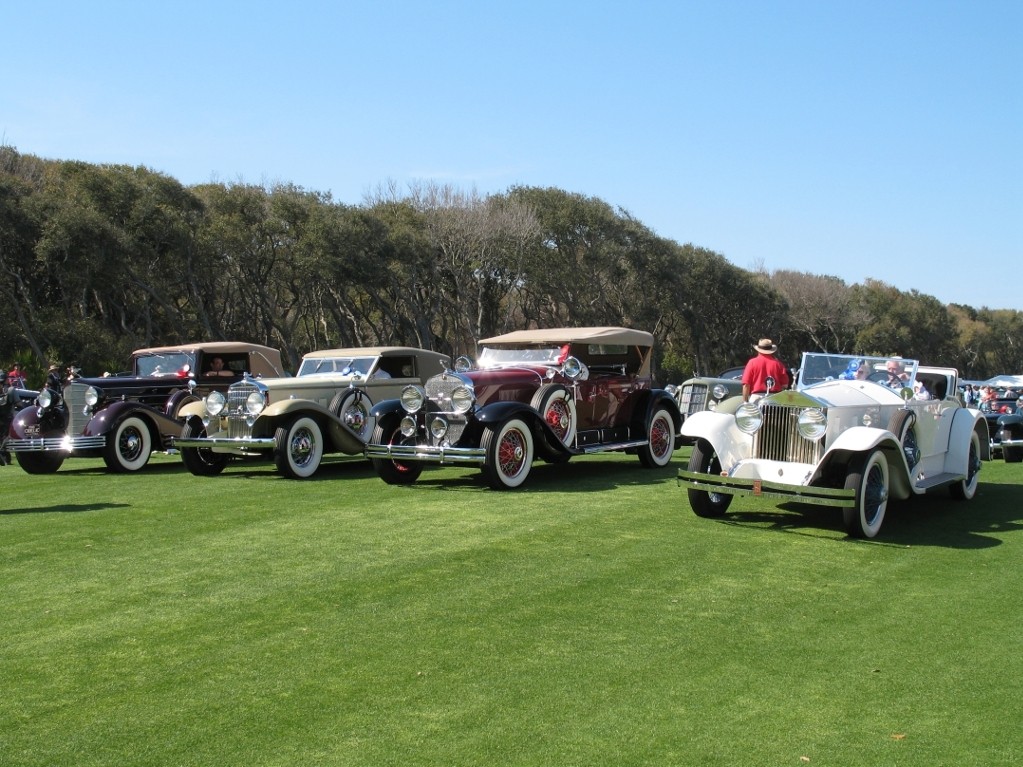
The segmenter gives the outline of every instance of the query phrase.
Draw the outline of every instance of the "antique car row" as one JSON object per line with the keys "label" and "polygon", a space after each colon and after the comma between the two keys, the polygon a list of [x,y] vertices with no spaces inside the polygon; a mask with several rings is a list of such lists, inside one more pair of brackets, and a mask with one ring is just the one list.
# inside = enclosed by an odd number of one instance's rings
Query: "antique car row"
{"label": "antique car row", "polygon": [[[109,471],[130,472],[144,468],[154,450],[177,451],[191,474],[217,476],[234,460],[271,460],[282,477],[304,480],[315,475],[327,454],[366,457],[384,483],[412,485],[430,465],[475,466],[492,489],[505,490],[523,487],[535,461],[562,465],[574,457],[615,451],[635,455],[643,468],[668,466],[678,446],[692,444],[688,466],[677,473],[694,513],[702,517],[723,517],[736,494],[842,508],[844,528],[852,536],[872,538],[880,531],[889,499],[905,499],[942,486],[964,501],[975,496],[982,460],[990,459],[994,436],[982,411],[962,406],[957,396],[958,371],[900,359],[893,377],[890,358],[806,353],[792,389],[773,391],[755,403],[742,403],[740,370],[715,378],[692,378],[677,387],[655,388],[651,370],[653,335],[621,326],[516,331],[480,341],[476,361],[411,347],[389,346],[318,350],[304,356],[294,377],[284,374],[279,351],[251,343],[221,342],[137,350],[132,356],[130,373],[100,378],[75,378],[58,391],[47,388],[14,414],[5,445],[27,473],[54,473],[69,456],[102,457]],[[1023,413],[999,413],[998,438],[1006,461],[1023,458]]]}

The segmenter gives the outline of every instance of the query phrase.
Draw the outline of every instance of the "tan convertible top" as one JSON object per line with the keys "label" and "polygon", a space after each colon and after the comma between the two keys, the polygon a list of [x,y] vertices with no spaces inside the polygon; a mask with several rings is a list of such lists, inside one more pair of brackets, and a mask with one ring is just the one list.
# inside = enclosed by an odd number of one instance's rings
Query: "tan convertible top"
{"label": "tan convertible top", "polygon": [[509,333],[481,340],[479,344],[551,344],[584,343],[619,344],[653,347],[653,334],[644,331],[620,327],[580,327],[578,328],[557,328],[514,331]]}
{"label": "tan convertible top", "polygon": [[447,358],[447,355],[414,347],[394,346],[380,346],[376,347],[366,347],[331,349],[313,351],[305,354],[303,358],[318,359],[340,357],[366,357],[389,356],[398,354],[409,355],[421,355]]}

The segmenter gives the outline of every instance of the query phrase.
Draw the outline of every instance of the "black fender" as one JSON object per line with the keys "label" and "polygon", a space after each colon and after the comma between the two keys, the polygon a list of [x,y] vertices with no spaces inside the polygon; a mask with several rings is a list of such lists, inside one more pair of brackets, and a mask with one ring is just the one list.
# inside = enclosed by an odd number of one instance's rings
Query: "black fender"
{"label": "black fender", "polygon": [[38,405],[28,405],[15,413],[12,419],[8,434],[14,439],[24,439],[45,437],[49,438],[63,436],[66,431],[68,422],[68,412],[64,405],[44,411]]}
{"label": "black fender", "polygon": [[637,402],[633,415],[633,419],[630,430],[633,435],[645,435],[651,418],[657,410],[663,408],[673,417],[675,428],[675,448],[678,449],[681,445],[681,431],[683,418],[676,399],[671,393],[661,389],[651,389]]}
{"label": "black fender", "polygon": [[1023,437],[1023,416],[1017,413],[1001,415],[997,421],[997,426],[996,431],[1008,433],[1014,438],[1018,438]]}
{"label": "black fender", "polygon": [[485,406],[476,412],[476,422],[481,426],[496,426],[513,417],[519,418],[529,425],[533,433],[535,448],[539,457],[554,458],[560,456],[573,456],[582,454],[582,452],[565,445],[536,410],[531,405],[516,401],[501,401]]}
{"label": "black fender", "polygon": [[397,413],[401,413],[403,415],[407,414],[399,399],[387,399],[377,402],[370,410],[370,416],[378,419],[382,417]]}

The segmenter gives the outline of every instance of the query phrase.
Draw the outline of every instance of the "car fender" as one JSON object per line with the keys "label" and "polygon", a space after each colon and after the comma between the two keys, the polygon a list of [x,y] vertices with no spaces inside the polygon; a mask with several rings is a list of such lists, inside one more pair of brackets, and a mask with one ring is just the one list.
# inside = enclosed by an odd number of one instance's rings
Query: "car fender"
{"label": "car fender", "polygon": [[406,411],[402,405],[400,399],[387,399],[377,402],[371,409],[369,415],[379,420],[382,417],[398,413],[405,415]]}
{"label": "car fender", "polygon": [[1015,439],[1023,437],[1023,416],[1017,413],[1003,415],[999,417],[997,424],[998,430],[1008,433],[1011,437]]}
{"label": "car fender", "polygon": [[183,421],[187,421],[191,416],[196,416],[201,419],[207,417],[208,413],[206,408],[205,399],[184,404],[178,411],[178,417]]}
{"label": "car fender", "polygon": [[645,432],[656,410],[662,407],[667,410],[674,420],[675,430],[675,437],[680,437],[683,418],[676,399],[671,394],[664,390],[652,390],[645,404],[643,423],[636,424],[641,432]]}
{"label": "car fender", "polygon": [[[67,421],[64,417],[48,418],[41,415],[40,407],[34,405],[29,405],[14,413],[9,430],[8,436],[17,439],[30,439],[49,438],[63,436],[65,432]],[[60,416],[66,416],[66,410],[61,409]]]}
{"label": "car fender", "polygon": [[819,463],[811,480],[812,485],[819,478],[833,473],[837,465],[841,473],[848,473],[855,459],[879,448],[884,452],[889,468],[889,494],[896,499],[904,499],[910,497],[915,491],[911,475],[901,443],[893,433],[884,429],[862,426],[854,426],[841,433],[829,447]]}
{"label": "car fender", "polygon": [[158,410],[130,400],[123,400],[110,403],[91,417],[82,432],[82,436],[98,436],[105,435],[112,431],[115,425],[125,417],[134,416],[141,418],[148,426],[152,435],[161,447],[166,438],[180,436],[183,422],[173,418]]}
{"label": "car fender", "polygon": [[990,447],[990,439],[987,421],[980,412],[967,409],[959,408],[954,415],[950,433],[949,444],[945,462],[945,470],[949,472],[966,475],[969,461],[970,438],[974,431],[978,432],[980,439],[981,460],[991,460]]}
{"label": "car fender", "polygon": [[348,454],[353,454],[363,451],[364,445],[341,422],[329,409],[312,400],[290,399],[273,403],[263,410],[253,425],[252,436],[274,437],[277,429],[293,417],[299,415],[311,417],[318,423],[325,441],[324,452],[342,452]]}
{"label": "car fender", "polygon": [[685,419],[680,432],[681,436],[693,440],[702,440],[708,442],[718,457],[723,467],[733,466],[740,461],[751,457],[752,437],[739,430],[733,415],[716,411],[700,411],[690,415]]}

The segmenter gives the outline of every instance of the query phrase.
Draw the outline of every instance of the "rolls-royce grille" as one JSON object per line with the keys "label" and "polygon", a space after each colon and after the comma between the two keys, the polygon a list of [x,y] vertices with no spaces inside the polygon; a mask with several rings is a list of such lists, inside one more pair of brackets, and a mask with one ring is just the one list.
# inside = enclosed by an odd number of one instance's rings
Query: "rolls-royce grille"
{"label": "rolls-royce grille", "polygon": [[708,388],[706,384],[686,384],[682,389],[680,396],[680,408],[685,415],[688,415],[705,410],[707,401],[708,392]]}
{"label": "rolls-royce grille", "polygon": [[803,407],[786,407],[774,405],[765,405],[762,409],[764,423],[754,437],[753,457],[769,460],[814,464],[818,462],[823,454],[824,440],[812,442],[802,437],[797,430],[797,419]]}
{"label": "rolls-royce grille", "polygon": [[250,394],[258,390],[255,386],[248,384],[236,384],[229,389],[227,397],[228,437],[233,438],[246,438],[251,436],[251,427],[247,422],[248,413],[246,409],[246,402]]}

